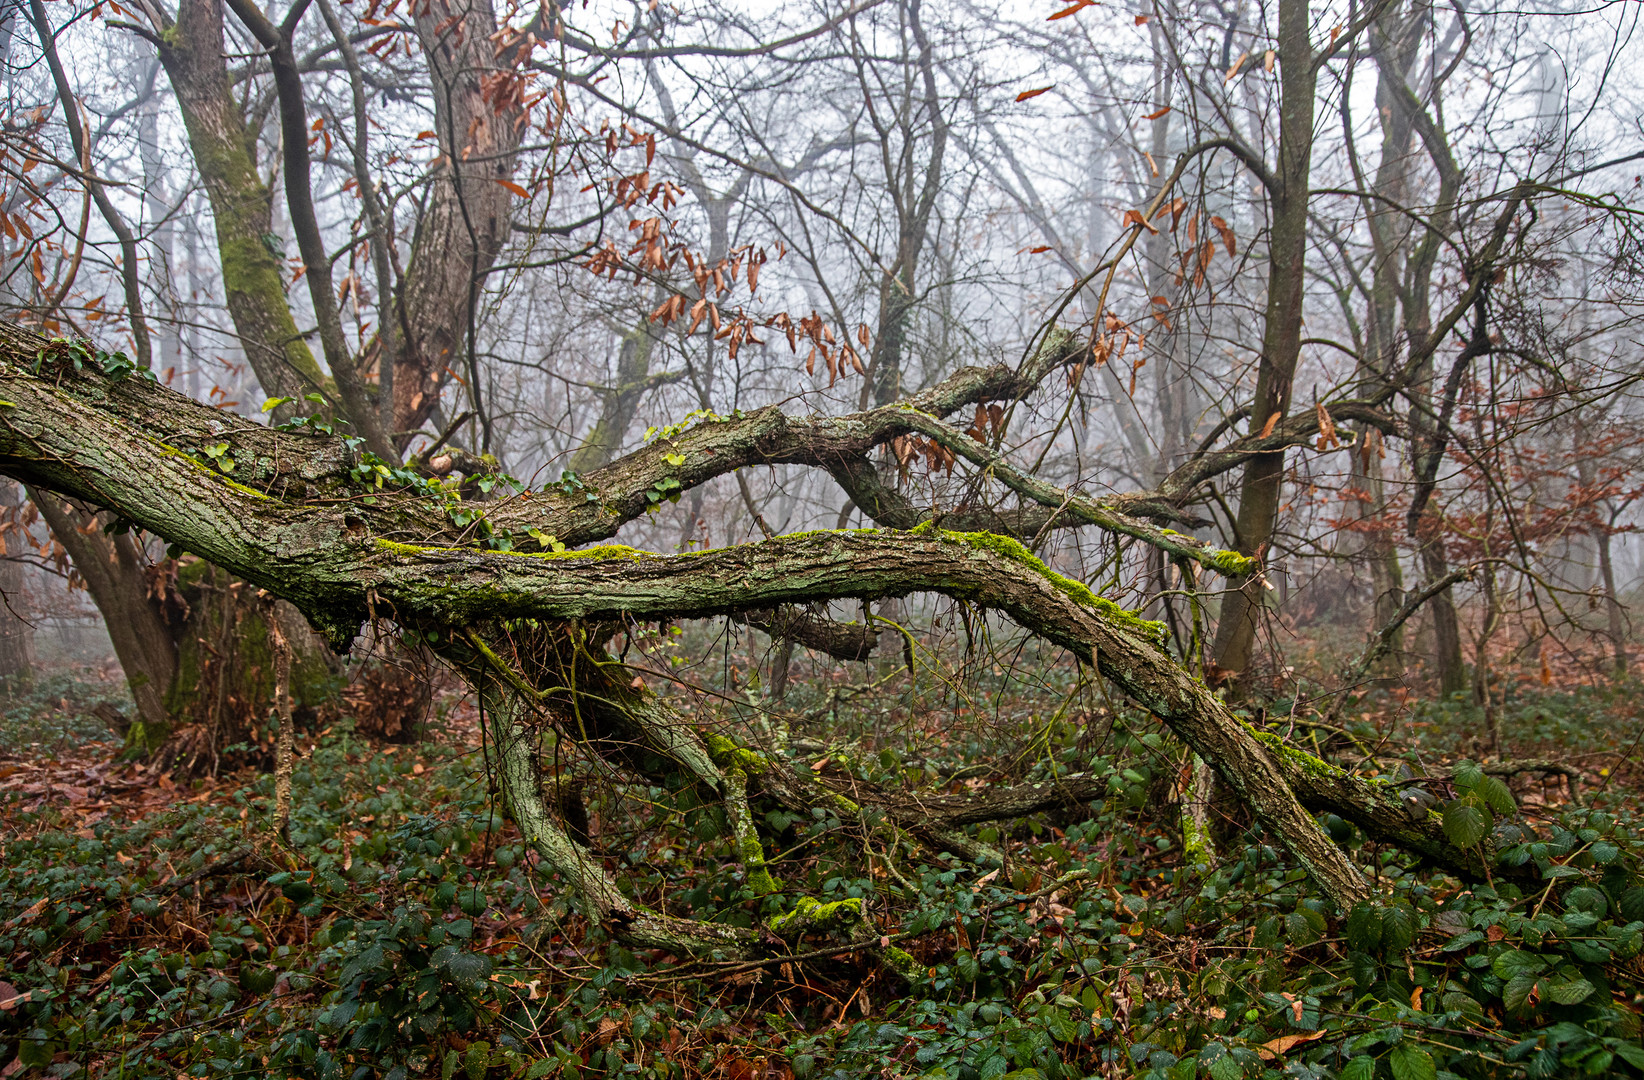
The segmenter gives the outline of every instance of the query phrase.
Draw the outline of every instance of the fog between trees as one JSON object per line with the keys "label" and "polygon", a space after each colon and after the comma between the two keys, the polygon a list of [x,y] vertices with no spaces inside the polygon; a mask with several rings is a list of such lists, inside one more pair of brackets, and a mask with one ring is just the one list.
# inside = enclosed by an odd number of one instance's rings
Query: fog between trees
{"label": "fog between trees", "polygon": [[[124,752],[185,773],[217,772],[233,744],[290,783],[292,699],[370,656],[376,697],[421,712],[441,678],[467,687],[506,814],[582,918],[625,946],[755,959],[854,921],[809,899],[743,927],[674,912],[599,857],[573,785],[642,783],[716,807],[752,895],[781,892],[769,814],[874,813],[900,844],[986,867],[1010,858],[973,829],[1108,791],[1089,769],[1039,781],[1003,765],[966,795],[936,774],[861,791],[824,771],[841,701],[933,679],[963,701],[980,672],[1002,662],[1029,688],[1072,678],[1072,701],[1128,701],[1180,739],[1179,829],[1207,866],[1253,821],[1342,913],[1380,894],[1317,813],[1468,880],[1495,880],[1495,844],[1355,773],[1369,752],[1343,725],[1371,702],[1429,698],[1476,708],[1471,756],[1510,761],[1501,715],[1521,686],[1608,686],[1634,667],[1640,434],[1637,9],[1505,10],[1419,3],[988,6],[963,3],[528,5],[430,0],[29,3],[7,9],[2,472],[15,480],[2,589],[36,614],[62,604],[64,579],[96,603],[132,694]],[[1342,768],[1296,746],[1297,719],[1341,736]],[[945,739],[940,726],[859,733],[861,751]],[[27,681],[27,629],[0,640],[9,677]],[[886,937],[872,955],[910,980],[920,966]]]}

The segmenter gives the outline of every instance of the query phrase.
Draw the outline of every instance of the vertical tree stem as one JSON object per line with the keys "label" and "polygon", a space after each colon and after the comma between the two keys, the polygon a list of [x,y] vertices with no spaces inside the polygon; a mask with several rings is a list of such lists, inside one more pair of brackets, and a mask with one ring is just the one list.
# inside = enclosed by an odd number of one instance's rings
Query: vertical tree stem
{"label": "vertical tree stem", "polygon": [[275,799],[274,822],[276,831],[282,840],[288,840],[292,798],[291,792],[294,750],[293,712],[290,688],[292,653],[289,641],[280,625],[276,605],[270,602],[267,609],[267,621],[274,664],[274,715],[277,725],[275,775]]}

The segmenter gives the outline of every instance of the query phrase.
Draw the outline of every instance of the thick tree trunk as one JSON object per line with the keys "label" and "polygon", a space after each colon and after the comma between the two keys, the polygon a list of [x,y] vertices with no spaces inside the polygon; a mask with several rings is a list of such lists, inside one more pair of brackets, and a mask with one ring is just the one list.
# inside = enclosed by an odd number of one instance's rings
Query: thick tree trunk
{"label": "thick tree trunk", "polygon": [[159,745],[171,728],[166,699],[178,669],[174,630],[159,607],[150,598],[149,580],[141,554],[130,533],[110,534],[104,531],[104,523],[94,511],[36,488],[29,492],[56,540],[69,554],[104,622],[136,707],[137,717],[128,733],[128,746],[148,751]]}
{"label": "thick tree trunk", "polygon": [[288,603],[269,608],[256,599],[249,587],[202,561],[148,563],[130,534],[105,533],[106,517],[40,489],[29,492],[54,536],[69,553],[103,619],[138,712],[126,735],[126,751],[187,773],[216,768],[224,746],[249,741],[272,744],[273,731],[260,731],[277,688],[268,619],[279,618],[296,648],[294,697],[307,711],[336,694],[335,658]]}
{"label": "thick tree trunk", "polygon": [[271,228],[271,194],[261,180],[254,156],[254,137],[247,129],[242,107],[233,94],[225,58],[223,5],[214,0],[179,0],[176,23],[166,28],[159,53],[178,101],[193,158],[212,209],[227,305],[247,360],[267,395],[297,397],[322,387],[326,381],[292,316],[285,290],[286,273]]}
{"label": "thick tree trunk", "polygon": [[521,77],[512,67],[513,54],[497,52],[497,19],[490,0],[432,0],[414,6],[414,23],[434,87],[435,127],[441,152],[424,213],[417,225],[399,301],[405,334],[393,381],[395,431],[406,432],[420,428],[435,408],[449,371],[462,370],[489,443],[488,421],[475,363],[468,347],[485,278],[511,234],[514,197],[500,181],[512,181],[516,155],[526,124],[516,96],[507,90],[507,81]]}

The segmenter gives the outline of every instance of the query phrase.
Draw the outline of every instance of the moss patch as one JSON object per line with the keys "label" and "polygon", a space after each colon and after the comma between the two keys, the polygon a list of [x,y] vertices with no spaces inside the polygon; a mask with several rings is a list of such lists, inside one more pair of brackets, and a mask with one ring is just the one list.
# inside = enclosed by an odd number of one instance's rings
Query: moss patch
{"label": "moss patch", "polygon": [[763,849],[756,838],[747,838],[739,844],[741,857],[747,872],[747,882],[751,890],[757,895],[768,895],[780,891],[780,885],[769,871],[765,861]]}
{"label": "moss patch", "polygon": [[1257,561],[1253,558],[1231,550],[1220,550],[1207,553],[1209,566],[1225,576],[1232,577],[1244,576],[1253,573],[1257,567]]}
{"label": "moss patch", "polygon": [[1214,849],[1208,831],[1202,827],[1200,822],[1184,811],[1181,820],[1184,848],[1188,865],[1198,867],[1210,867],[1214,865]]}
{"label": "moss patch", "polygon": [[1308,775],[1326,778],[1340,778],[1348,775],[1344,770],[1293,746],[1276,734],[1260,730],[1246,722],[1241,722],[1257,741],[1269,750],[1295,766]]}
{"label": "moss patch", "polygon": [[927,522],[915,528],[912,533],[933,533],[948,541],[962,544],[974,550],[985,551],[1023,566],[1042,576],[1059,591],[1081,605],[1096,611],[1127,629],[1136,632],[1151,642],[1162,646],[1167,639],[1167,629],[1162,622],[1142,619],[1136,613],[1094,593],[1088,586],[1054,571],[1018,541],[1012,538],[985,532],[968,533],[937,530]]}
{"label": "moss patch", "polygon": [[737,768],[750,777],[762,774],[769,770],[769,763],[760,755],[741,746],[728,737],[709,732],[702,735],[712,761],[723,768]]}
{"label": "moss patch", "polygon": [[793,910],[774,917],[766,924],[771,931],[782,938],[794,938],[807,933],[829,933],[851,928],[863,919],[863,901],[857,897],[825,903],[803,896],[797,900]]}

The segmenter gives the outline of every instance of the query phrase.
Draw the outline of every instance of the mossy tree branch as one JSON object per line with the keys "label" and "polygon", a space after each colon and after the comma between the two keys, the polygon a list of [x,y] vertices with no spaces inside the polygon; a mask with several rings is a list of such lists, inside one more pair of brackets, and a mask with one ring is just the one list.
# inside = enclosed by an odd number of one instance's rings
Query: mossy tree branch
{"label": "mossy tree branch", "polygon": [[[295,604],[344,645],[371,609],[450,640],[471,628],[495,628],[507,620],[536,620],[567,640],[582,634],[580,650],[527,672],[536,695],[569,689],[564,673],[576,671],[582,689],[567,702],[573,711],[605,709],[620,740],[668,759],[725,799],[753,779],[744,767],[741,785],[730,782],[701,737],[655,707],[656,699],[618,676],[592,628],[642,620],[702,617],[847,598],[871,600],[920,592],[937,593],[1004,613],[1024,628],[1088,661],[1210,763],[1330,896],[1346,906],[1369,894],[1363,877],[1297,801],[1291,782],[1310,791],[1324,783],[1233,718],[1215,697],[1163,651],[1161,625],[1144,621],[1051,570],[1013,539],[932,529],[827,531],[698,553],[659,556],[619,545],[535,555],[467,547],[438,504],[406,493],[364,504],[364,491],[348,484],[349,455],[334,439],[284,434],[205,408],[144,379],[113,380],[47,360],[40,375],[29,372],[42,342],[16,327],[0,327],[0,472],[95,503]],[[555,532],[583,511],[578,500],[545,493],[515,505]],[[526,722],[493,677],[457,658],[516,736]],[[232,479],[190,454],[208,442],[230,441],[238,463]],[[598,881],[573,879],[575,886],[602,897]],[[1343,785],[1331,775],[1328,796]]]}

